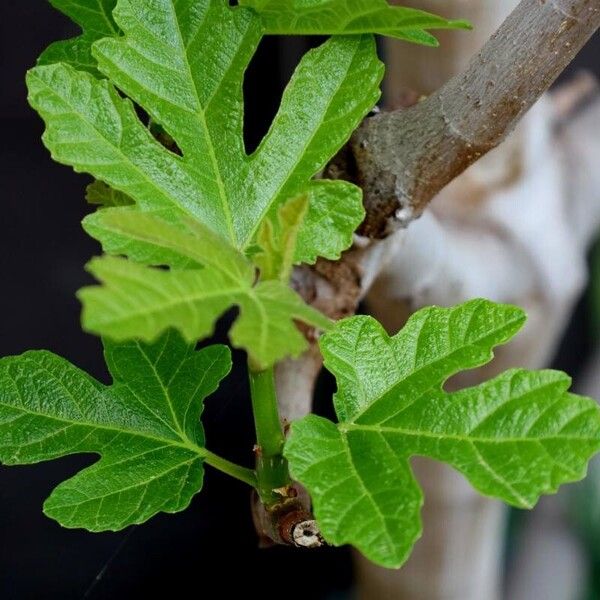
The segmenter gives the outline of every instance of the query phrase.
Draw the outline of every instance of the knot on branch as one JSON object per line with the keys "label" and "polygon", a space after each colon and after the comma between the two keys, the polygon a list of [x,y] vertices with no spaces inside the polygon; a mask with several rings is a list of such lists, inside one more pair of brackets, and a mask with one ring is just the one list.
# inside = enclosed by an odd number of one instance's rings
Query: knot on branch
{"label": "knot on branch", "polygon": [[[333,320],[338,320],[355,314],[361,296],[362,286],[362,270],[359,263],[360,253],[357,249],[352,249],[343,253],[340,261],[332,261],[325,259],[320,259],[311,267],[305,265],[296,267],[293,272],[291,282],[292,287],[301,295],[306,302],[322,312]],[[308,334],[307,339],[311,340]]]}
{"label": "knot on branch", "polygon": [[[380,114],[384,117],[392,113],[381,113],[378,109],[370,114],[348,142],[326,167],[324,174],[328,179],[342,179],[353,183],[363,189],[363,202],[365,209],[365,219],[357,231],[359,235],[372,239],[383,239],[395,231],[406,226],[416,217],[410,198],[403,192],[404,178],[399,175],[396,168],[388,168],[387,162],[382,162],[377,148],[382,144],[377,137],[373,139],[371,128]],[[408,108],[418,102],[419,96],[413,92],[407,92],[403,97],[402,103],[396,103],[396,112]]]}
{"label": "knot on branch", "polygon": [[287,494],[282,496],[281,501],[269,506],[264,506],[255,490],[252,495],[252,511],[255,528],[259,535],[260,546],[264,548],[276,545],[285,545],[308,549],[318,548],[327,545],[322,536],[319,527],[310,510],[310,499],[307,493],[302,489],[292,486]]}

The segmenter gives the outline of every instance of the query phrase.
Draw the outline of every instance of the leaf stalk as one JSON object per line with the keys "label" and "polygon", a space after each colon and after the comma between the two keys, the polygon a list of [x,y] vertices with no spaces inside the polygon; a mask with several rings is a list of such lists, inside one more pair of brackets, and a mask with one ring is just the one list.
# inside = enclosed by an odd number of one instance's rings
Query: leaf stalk
{"label": "leaf stalk", "polygon": [[255,488],[257,487],[257,477],[255,472],[251,469],[240,466],[207,450],[206,449],[204,456],[205,463],[226,474]]}
{"label": "leaf stalk", "polygon": [[257,489],[262,501],[266,506],[270,506],[281,501],[282,495],[280,490],[288,488],[291,484],[287,462],[283,455],[285,439],[278,408],[273,368],[262,370],[253,369],[249,364],[249,374],[251,394],[257,441],[256,456],[256,463]]}

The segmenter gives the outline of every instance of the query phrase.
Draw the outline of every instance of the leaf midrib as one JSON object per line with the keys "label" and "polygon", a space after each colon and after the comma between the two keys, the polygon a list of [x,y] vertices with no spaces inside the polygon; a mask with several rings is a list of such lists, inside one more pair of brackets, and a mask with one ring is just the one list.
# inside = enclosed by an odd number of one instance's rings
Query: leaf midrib
{"label": "leaf midrib", "polygon": [[[397,427],[388,427],[376,425],[366,425],[351,423],[340,423],[338,428],[342,434],[352,431],[371,431],[377,433],[382,433],[391,434],[409,437],[421,437],[429,439],[458,441],[471,444],[472,443],[498,444],[511,443],[538,443],[542,441],[555,440],[584,441],[599,441],[595,435],[589,437],[555,433],[550,435],[531,437],[514,437],[488,438],[463,434],[437,433],[429,431],[413,430]],[[580,413],[577,417],[581,417]]]}
{"label": "leaf midrib", "polygon": [[[374,8],[366,8],[359,12],[351,14],[344,10],[345,16],[335,13],[336,20],[341,22],[340,27],[343,31],[342,35],[359,35],[364,34],[364,27],[353,29],[348,28],[356,22],[366,18],[376,18],[379,12],[382,17],[389,17],[381,25],[377,25],[377,32],[399,31],[419,29],[424,30],[438,28],[446,28],[454,22],[440,17],[423,15],[419,17],[414,13],[410,18],[403,14],[402,7],[386,5],[382,5]],[[278,26],[278,31],[283,34],[316,33],[323,31],[315,27],[307,27],[301,31],[297,27]],[[296,26],[299,19],[310,17],[314,20],[314,14],[327,10],[326,6],[315,6],[312,15],[299,15],[294,23]],[[279,9],[269,8],[262,9],[258,8],[265,16],[271,14],[272,18],[282,17]],[[400,23],[393,25],[388,23],[394,17],[401,18]],[[401,24],[406,22],[411,20],[410,24]],[[280,18],[277,23],[282,23]]]}
{"label": "leaf midrib", "polygon": [[[97,30],[89,25],[99,16],[108,26],[108,29],[115,34],[118,34],[118,30],[115,29],[115,25],[111,20],[102,1],[103,0],[97,0],[98,11],[91,7],[77,3],[76,7],[60,7],[59,10],[68,16],[82,30],[82,34],[76,38],[60,41],[70,42],[87,35],[93,35],[100,32],[104,35],[103,31]],[[74,8],[78,8],[82,12],[89,16],[82,19],[75,13]],[[95,15],[95,17],[90,17],[90,15]]]}
{"label": "leaf midrib", "polygon": [[[101,321],[101,322],[115,324],[128,321],[142,317],[150,317],[157,313],[162,313],[169,309],[182,304],[186,305],[193,304],[207,300],[239,294],[245,298],[251,296],[252,288],[238,287],[240,288],[231,288],[224,290],[223,289],[210,293],[200,292],[178,297],[152,307],[145,310],[136,309],[133,316],[129,313]],[[153,287],[151,291],[155,291]]]}
{"label": "leaf midrib", "polygon": [[[143,232],[123,226],[119,220],[122,216],[136,214],[132,211],[122,212],[122,207],[111,207],[109,210],[114,220],[85,218],[83,224],[91,222],[92,226],[116,238],[118,243],[125,245],[131,243],[145,244],[173,252],[183,259],[188,260],[191,266],[201,266],[206,269],[214,269],[233,281],[243,281],[243,268],[247,271],[252,270],[252,277],[254,276],[252,264],[239,253],[239,262],[234,262],[237,257],[226,256],[227,260],[218,262],[207,261],[206,257],[194,245],[196,241],[196,235],[189,234],[188,245],[184,244],[180,239],[174,239],[148,229]],[[144,217],[153,217],[151,212],[143,212]],[[102,213],[96,213],[92,217]]]}
{"label": "leaf midrib", "polygon": [[[135,343],[138,348],[140,353],[151,369],[160,387],[167,406],[168,405],[172,420],[176,427],[175,431],[162,418],[151,411],[157,418],[163,422],[182,439],[187,439],[177,416],[175,412],[171,396],[168,388],[163,381],[157,369],[157,364],[164,354],[169,338],[167,337],[164,342],[164,346],[159,355],[155,364],[150,358],[143,346],[137,340]],[[132,392],[136,397],[137,395],[132,389]]]}
{"label": "leaf midrib", "polygon": [[108,25],[110,30],[115,34],[119,34],[119,31],[115,24],[111,19],[108,14],[105,6],[102,0],[99,0],[100,12],[103,18]]}
{"label": "leaf midrib", "polygon": [[[190,111],[190,114],[196,118],[206,138],[209,151],[209,158],[214,172],[219,193],[219,199],[226,222],[228,233],[235,247],[237,244],[237,238],[233,224],[233,216],[229,205],[224,183],[211,134],[206,118],[206,108],[202,105],[189,60],[187,47],[185,43],[178,15],[175,8],[175,2],[168,2],[179,40],[179,48],[183,58],[183,62],[192,88],[197,105],[197,111]],[[139,24],[144,28],[144,24],[135,15]]]}
{"label": "leaf midrib", "polygon": [[[185,436],[178,440],[174,438],[164,438],[145,431],[128,429],[114,425],[94,423],[86,420],[75,420],[50,414],[40,411],[29,410],[23,407],[0,402],[0,406],[15,411],[19,411],[29,415],[54,421],[71,426],[87,427],[97,430],[109,431],[113,433],[124,434],[129,436],[142,438],[157,442],[165,446],[174,446],[181,447],[194,452],[204,458],[208,453],[206,449],[197,445]],[[23,403],[23,398],[19,390],[18,393]]]}
{"label": "leaf midrib", "polygon": [[375,500],[373,495],[364,481],[357,468],[352,455],[352,450],[347,436],[342,435],[341,438],[344,452],[349,464],[349,469],[354,475],[356,480],[363,491],[364,496],[368,498],[379,518],[383,529],[385,533],[386,540],[388,545],[388,550],[394,551],[395,546],[391,537],[388,525],[389,520],[384,515],[379,505]]}
{"label": "leaf midrib", "polygon": [[[158,479],[164,478],[167,474],[193,462],[198,459],[194,457],[190,458],[189,457],[185,460],[181,460],[169,465],[167,469],[160,471],[160,474],[153,473],[148,479],[140,480],[136,480],[133,484],[121,487],[113,491],[109,491],[105,494],[93,496],[88,496],[85,500],[66,504],[55,505],[54,508],[67,509],[65,508],[80,507],[88,503],[92,503],[103,500],[133,489],[147,486]],[[138,460],[147,454],[168,448],[167,445],[162,447],[154,448],[138,454],[127,457],[125,461],[107,464],[103,466],[103,469],[110,470],[130,460]],[[69,483],[68,479],[67,481],[63,483]],[[98,471],[94,474],[98,475]]]}

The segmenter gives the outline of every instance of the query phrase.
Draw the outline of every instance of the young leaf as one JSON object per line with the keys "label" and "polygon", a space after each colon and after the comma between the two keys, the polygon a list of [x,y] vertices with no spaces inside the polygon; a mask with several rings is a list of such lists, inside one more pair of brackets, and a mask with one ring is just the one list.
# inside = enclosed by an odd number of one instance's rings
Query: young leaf
{"label": "young leaf", "polygon": [[520,507],[531,508],[541,494],[555,492],[561,484],[583,478],[589,458],[600,449],[600,412],[595,401],[568,393],[570,378],[560,372],[513,370],[481,385],[452,393],[444,392],[442,385],[452,374],[481,365],[491,360],[493,347],[510,339],[525,321],[524,313],[516,308],[478,299],[451,309],[427,308],[414,314],[400,333],[390,338],[376,321],[368,316],[344,320],[322,339],[321,346],[327,368],[335,374],[338,382],[335,404],[339,425],[313,415],[293,424],[292,433],[285,450],[293,476],[309,490],[323,535],[333,544],[353,543],[370,559],[383,566],[399,567],[406,559],[421,531],[420,510],[423,495],[410,470],[409,457],[419,454],[448,463],[461,472],[481,492]]}
{"label": "young leaf", "polygon": [[232,344],[247,350],[253,361],[259,368],[266,368],[287,355],[298,356],[308,345],[293,320],[298,320],[325,330],[331,326],[329,320],[317,311],[306,305],[298,295],[281,281],[255,283],[255,268],[247,259],[215,234],[197,224],[193,225],[195,235],[184,230],[180,225],[170,224],[148,214],[140,214],[127,209],[104,209],[84,220],[85,227],[93,236],[101,239],[107,252],[126,255],[146,265],[170,265],[178,268],[168,271],[155,269],[120,258],[108,257],[92,261],[88,269],[105,285],[82,289],[79,294],[84,305],[83,324],[87,330],[119,340],[135,337],[151,341],[166,328],[175,327],[190,341],[210,335],[217,318],[233,305],[238,305],[242,312],[231,332]]}
{"label": "young leaf", "polygon": [[241,314],[231,332],[231,339],[234,346],[246,349],[258,367],[264,369],[287,356],[297,356],[307,348],[306,340],[293,321],[298,320],[322,329],[328,329],[331,323],[319,312],[306,305],[294,291],[280,282],[265,282],[253,287],[253,275],[250,271],[245,279],[228,277],[225,272],[210,268],[168,271],[149,268],[120,258],[106,257],[93,260],[87,268],[105,285],[85,288],[78,293],[84,305],[83,326],[88,331],[105,335],[118,340],[137,338],[152,340],[169,327],[177,328],[189,341],[204,338],[212,333],[216,319],[235,303],[241,308]]}
{"label": "young leaf", "polygon": [[277,222],[275,223],[268,219],[263,222],[258,234],[257,240],[260,250],[253,258],[253,262],[259,267],[262,280],[279,280],[286,284],[289,280],[293,264],[298,234],[306,215],[308,204],[308,199],[307,195],[301,195],[289,201],[279,209]]}
{"label": "young leaf", "polygon": [[66,63],[78,69],[90,72],[95,76],[99,76],[96,60],[92,57],[91,48],[93,43],[102,38],[118,34],[119,30],[111,14],[118,0],[49,0],[52,5],[81,27],[83,34],[76,38],[52,43],[41,55],[38,60],[38,65],[47,65],[61,62]]}
{"label": "young leaf", "polygon": [[109,254],[126,256],[138,263],[154,266],[169,266],[175,268],[197,268],[201,265],[212,267],[225,272],[232,279],[254,279],[254,269],[247,259],[239,252],[211,230],[190,220],[177,221],[170,223],[152,214],[139,212],[133,208],[118,207],[101,210],[86,217],[83,221],[83,226],[87,233],[102,243],[103,250]]}
{"label": "young leaf", "polygon": [[[317,207],[310,206],[294,259],[312,262],[322,253],[329,258],[338,258],[363,216],[359,190],[350,184],[341,182],[329,187],[310,182],[342,145],[379,98],[379,85],[383,72],[371,36],[334,38],[304,56],[288,86],[273,125],[257,151],[248,157],[243,144],[243,108],[242,85],[244,72],[263,34],[261,20],[250,8],[230,7],[225,0],[154,0],[119,0],[113,15],[124,35],[96,41],[93,52],[102,73],[110,79],[99,81],[64,64],[35,68],[27,75],[31,102],[48,124],[44,140],[55,159],[90,174],[133,199],[142,211],[159,212],[171,220],[183,213],[212,229],[243,252],[252,245],[264,218],[277,219],[277,210],[285,201],[302,193],[318,195]],[[122,97],[112,85],[136,102],[177,142],[182,158],[160,145],[140,121],[130,100]],[[329,214],[342,213],[340,218],[331,218],[332,235],[322,251],[318,244],[323,236],[320,210],[325,203]]]}
{"label": "young leaf", "polygon": [[183,511],[203,484],[203,461],[206,455],[204,433],[199,419],[205,398],[214,392],[231,367],[230,351],[224,346],[213,346],[198,352],[174,332],[167,332],[153,346],[134,342],[115,344],[105,340],[105,355],[113,380],[112,386],[104,386],[65,360],[49,352],[28,352],[21,356],[0,359],[0,461],[8,465],[35,463],[71,454],[89,453],[100,454],[100,460],[56,488],[44,505],[45,513],[66,527],[75,528],[83,527],[92,531],[116,530],[145,521],[159,512]]}
{"label": "young leaf", "polygon": [[417,9],[389,5],[388,0],[322,0],[300,3],[295,0],[240,0],[240,5],[252,7],[260,14],[267,32],[273,34],[295,34],[300,35],[321,34],[353,34],[376,33],[420,44],[438,46],[437,39],[426,31],[430,29],[469,29],[471,24],[463,20],[448,20]]}
{"label": "young leaf", "polygon": [[364,220],[365,213],[362,201],[362,191],[357,187],[344,181],[322,180],[312,181],[307,191],[309,199],[308,211],[304,220],[304,226],[299,229],[294,258],[294,263],[305,263],[314,264],[319,256],[332,260],[339,258],[340,249],[346,249],[352,245],[354,232],[359,224]]}

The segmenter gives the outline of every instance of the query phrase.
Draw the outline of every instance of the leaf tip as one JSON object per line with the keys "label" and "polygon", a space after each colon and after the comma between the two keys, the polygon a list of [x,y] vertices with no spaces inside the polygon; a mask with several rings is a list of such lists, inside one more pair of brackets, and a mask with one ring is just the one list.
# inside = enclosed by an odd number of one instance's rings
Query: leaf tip
{"label": "leaf tip", "polygon": [[456,29],[471,30],[475,29],[474,28],[473,24],[469,21],[464,19],[456,19],[458,20],[453,20],[449,21],[450,26]]}

